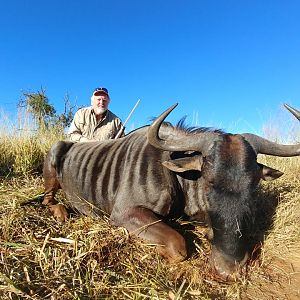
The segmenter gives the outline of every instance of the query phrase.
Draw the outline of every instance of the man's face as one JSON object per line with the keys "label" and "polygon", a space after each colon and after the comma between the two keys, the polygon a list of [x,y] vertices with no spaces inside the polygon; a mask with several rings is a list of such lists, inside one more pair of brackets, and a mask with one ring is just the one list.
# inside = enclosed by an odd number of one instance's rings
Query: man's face
{"label": "man's face", "polygon": [[104,94],[99,94],[101,95],[93,95],[92,98],[92,106],[94,111],[96,115],[100,115],[104,113],[108,108],[108,107],[110,100],[108,96]]}

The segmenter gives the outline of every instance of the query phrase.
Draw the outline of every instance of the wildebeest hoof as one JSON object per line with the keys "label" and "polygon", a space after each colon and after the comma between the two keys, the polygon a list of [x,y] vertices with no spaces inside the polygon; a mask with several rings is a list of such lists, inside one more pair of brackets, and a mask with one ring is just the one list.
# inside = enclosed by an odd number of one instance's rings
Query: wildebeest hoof
{"label": "wildebeest hoof", "polygon": [[52,213],[57,220],[61,222],[63,222],[67,221],[68,216],[67,211],[64,205],[62,204],[57,204],[53,205],[49,205],[49,208]]}
{"label": "wildebeest hoof", "polygon": [[185,249],[183,249],[180,251],[176,252],[172,251],[164,246],[158,246],[157,248],[158,252],[168,263],[172,264],[180,262],[186,259],[187,253]]}

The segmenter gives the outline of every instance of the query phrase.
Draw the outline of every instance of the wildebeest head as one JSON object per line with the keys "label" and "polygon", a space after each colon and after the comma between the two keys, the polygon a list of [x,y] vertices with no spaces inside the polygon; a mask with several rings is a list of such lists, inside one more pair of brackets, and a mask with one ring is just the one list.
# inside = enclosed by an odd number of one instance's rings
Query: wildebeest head
{"label": "wildebeest head", "polygon": [[[284,173],[258,163],[256,159],[258,153],[280,156],[295,156],[300,155],[300,145],[283,145],[275,143],[253,134],[227,134],[217,131],[195,132],[180,138],[171,135],[166,139],[159,138],[159,130],[162,123],[167,116],[177,105],[177,103],[167,110],[154,121],[148,132],[148,140],[151,145],[162,150],[174,152],[183,151],[195,151],[196,154],[163,162],[164,166],[173,171],[180,173],[194,170],[201,173],[198,186],[200,192],[207,203],[207,211],[212,231],[210,237],[212,244],[211,261],[218,274],[225,278],[237,271],[238,267],[246,262],[250,248],[249,240],[253,230],[252,226],[257,213],[253,196],[260,180],[273,180],[279,177]],[[300,112],[286,105],[286,107],[300,120]]]}

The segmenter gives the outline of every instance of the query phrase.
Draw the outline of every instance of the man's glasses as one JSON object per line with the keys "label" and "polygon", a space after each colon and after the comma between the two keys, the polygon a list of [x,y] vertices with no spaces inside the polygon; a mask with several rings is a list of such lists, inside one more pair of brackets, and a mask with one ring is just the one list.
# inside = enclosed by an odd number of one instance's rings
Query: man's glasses
{"label": "man's glasses", "polygon": [[101,92],[101,91],[107,94],[108,94],[108,90],[106,88],[102,87],[98,88],[97,87],[94,91],[94,93],[97,92]]}

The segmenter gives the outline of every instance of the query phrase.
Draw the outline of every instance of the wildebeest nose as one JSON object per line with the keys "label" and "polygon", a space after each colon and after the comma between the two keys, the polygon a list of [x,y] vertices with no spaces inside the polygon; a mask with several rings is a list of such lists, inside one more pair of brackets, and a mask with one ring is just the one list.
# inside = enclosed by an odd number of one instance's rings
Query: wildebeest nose
{"label": "wildebeest nose", "polygon": [[219,277],[223,280],[228,280],[226,281],[234,280],[240,277],[241,273],[240,274],[241,269],[246,263],[249,256],[247,251],[244,257],[241,261],[238,261],[231,257],[223,253],[213,246],[212,252],[211,255],[210,260],[212,267],[216,272],[218,276]]}

